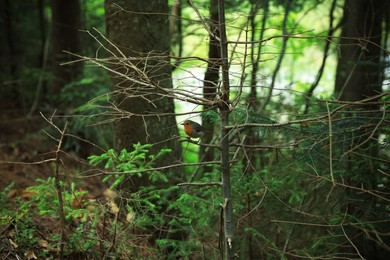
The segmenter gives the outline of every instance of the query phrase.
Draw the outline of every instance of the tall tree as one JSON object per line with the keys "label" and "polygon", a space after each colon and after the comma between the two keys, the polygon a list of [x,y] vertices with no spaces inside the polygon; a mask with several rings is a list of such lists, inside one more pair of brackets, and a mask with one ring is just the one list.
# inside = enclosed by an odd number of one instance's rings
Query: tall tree
{"label": "tall tree", "polygon": [[[123,78],[113,77],[112,88],[115,102],[120,110],[126,112],[116,125],[115,140],[117,149],[130,148],[137,143],[159,143],[153,147],[155,152],[163,148],[172,148],[174,154],[160,164],[167,165],[179,158],[181,150],[180,144],[171,137],[178,135],[177,124],[174,114],[174,106],[172,98],[166,96],[157,89],[172,89],[171,68],[167,54],[169,53],[169,40],[168,7],[167,2],[162,3],[158,0],[143,2],[134,0],[130,1],[119,1],[107,0],[105,4],[106,14],[106,28],[108,37],[124,56],[129,57],[129,62],[135,65],[132,71],[128,71],[129,67],[122,66],[120,61],[113,66],[117,71],[132,78],[129,82]],[[145,82],[150,82],[148,87]],[[140,73],[139,69],[145,73]]]}
{"label": "tall tree", "polygon": [[[210,0],[209,10],[210,14],[209,25],[210,29],[213,34],[208,35],[210,38],[208,48],[208,60],[207,67],[204,78],[203,94],[205,99],[207,99],[211,101],[215,100],[218,85],[219,81],[219,73],[221,65],[219,43],[214,35],[219,35],[218,26],[218,0]],[[202,138],[202,142],[207,143],[211,143],[214,133],[214,124],[206,120],[203,120],[202,124],[205,130],[205,134]],[[213,150],[207,147],[201,146],[199,152],[199,156],[201,160],[208,161],[213,161],[215,156]],[[205,166],[203,170],[206,172],[210,172],[213,168],[209,166]],[[205,110],[211,108],[208,106],[203,107]]]}
{"label": "tall tree", "polygon": [[[54,78],[49,89],[49,93],[53,95],[57,95],[65,85],[76,79],[80,75],[81,63],[74,63],[69,65],[63,66],[60,64],[69,61],[71,56],[65,53],[64,50],[75,53],[79,53],[80,47],[78,31],[80,28],[81,20],[80,5],[79,0],[59,1],[55,0],[51,0],[52,16],[51,40],[52,44],[52,70]],[[62,104],[63,107],[68,104]]]}
{"label": "tall tree", "polygon": [[[7,57],[0,60],[1,68],[0,70],[1,74],[0,78],[2,82],[10,81],[11,83],[17,79],[17,69],[18,71],[17,63],[15,42],[14,37],[15,29],[12,22],[13,17],[13,7],[9,0],[4,0],[0,3],[3,7],[1,11],[2,15],[1,14],[2,19],[0,20],[2,27],[3,31],[3,35],[1,38],[0,43],[2,47],[0,50],[1,57]],[[5,109],[5,104],[7,104],[6,99],[10,98],[14,100],[17,96],[16,89],[7,87],[5,84],[0,84],[0,89],[2,93],[0,100],[1,100],[1,108]]]}
{"label": "tall tree", "polygon": [[339,57],[336,76],[335,92],[339,99],[343,100],[354,101],[360,100],[377,94],[381,91],[383,67],[381,65],[381,61],[382,49],[380,49],[383,30],[382,25],[384,11],[388,5],[387,1],[375,0],[346,0],[344,7],[344,15],[340,42]]}
{"label": "tall tree", "polygon": [[42,55],[45,38],[47,31],[47,20],[44,15],[44,11],[46,7],[45,2],[41,1],[17,1],[1,0],[0,5],[2,6],[0,18],[0,26],[3,32],[0,42],[0,90],[2,94],[0,97],[0,109],[13,109],[12,114],[20,112],[25,115],[30,106],[34,97],[33,92],[36,87],[38,75],[37,71],[42,68]]}
{"label": "tall tree", "polygon": [[[167,166],[172,164],[181,157],[181,144],[177,141],[178,131],[175,115],[173,99],[169,94],[173,87],[171,76],[172,68],[168,57],[169,51],[169,40],[168,3],[156,0],[146,1],[131,0],[123,1],[106,0],[105,4],[106,16],[106,28],[108,37],[112,44],[111,53],[117,57],[112,57],[112,68],[115,72],[112,78],[112,93],[114,101],[114,109],[120,114],[115,126],[115,146],[118,151],[123,149],[132,150],[135,143],[146,143],[153,144],[151,151],[155,155],[161,148],[170,148],[172,153],[159,159],[158,166]],[[176,213],[169,209],[167,205],[160,202],[160,211],[165,217],[164,227],[151,226],[147,233],[154,235],[149,239],[152,244],[158,239],[167,238],[177,240],[185,239],[186,235],[180,230],[171,231],[169,222]],[[151,183],[150,178],[147,174],[133,178],[122,186],[123,191],[136,192],[143,186],[147,187],[153,185],[158,189],[164,186],[175,184],[180,177],[177,170],[171,170],[164,173],[169,179],[168,183]],[[178,249],[168,247],[168,254]],[[178,194],[171,193],[168,197],[174,197]]]}
{"label": "tall tree", "polygon": [[[388,1],[374,0],[345,0],[339,51],[339,57],[335,85],[335,94],[338,99],[348,101],[356,101],[377,95],[382,91],[383,77],[383,58],[382,37],[384,30],[382,26],[385,11],[389,6]],[[364,185],[367,189],[375,189],[381,174],[378,170],[380,164],[378,158],[379,151],[377,145],[378,130],[360,130],[362,126],[351,134],[345,158],[345,180],[349,185],[357,187]],[[378,205],[377,198],[356,192],[352,189],[346,189],[344,211],[350,216],[356,218],[359,223],[385,217],[384,209],[377,207],[373,213],[374,205]],[[351,237],[350,242],[352,246],[348,249],[341,249],[349,253],[356,253],[364,259],[384,259],[385,249],[378,246],[378,242],[373,239],[368,240],[366,235],[358,228],[350,228],[345,230],[346,236]],[[349,124],[362,120],[379,120],[378,105],[374,104],[365,107],[365,112],[354,111],[353,116],[348,120]],[[373,227],[386,233],[380,226],[373,225]]]}

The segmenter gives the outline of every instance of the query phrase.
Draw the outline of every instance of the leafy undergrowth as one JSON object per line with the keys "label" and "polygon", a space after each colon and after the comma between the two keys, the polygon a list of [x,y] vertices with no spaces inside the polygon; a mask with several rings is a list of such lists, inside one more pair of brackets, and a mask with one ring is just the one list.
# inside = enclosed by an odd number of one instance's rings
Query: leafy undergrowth
{"label": "leafy undergrowth", "polygon": [[[32,163],[6,163],[1,165],[1,173],[8,176],[7,185],[0,190],[0,234],[2,238],[0,242],[0,259],[58,259],[61,254],[67,259],[101,259],[105,258],[128,259],[135,257],[145,259],[155,258],[161,253],[161,249],[172,244],[167,240],[156,240],[152,233],[148,235],[143,232],[153,226],[161,226],[166,219],[161,214],[162,202],[160,198],[171,192],[171,190],[146,189],[126,195],[120,194],[109,188],[119,185],[124,179],[125,174],[109,174],[104,178],[82,177],[86,170],[88,163],[80,165],[81,160],[76,164],[69,159],[69,154],[63,153],[61,157],[61,169],[59,175],[59,188],[54,176],[56,171],[56,162],[50,160],[46,163],[36,165]],[[123,149],[120,153],[110,150],[99,156],[90,156],[90,163],[95,165],[95,172],[99,172],[99,164],[104,164],[105,170],[126,171],[136,171],[148,169],[161,156],[169,152],[165,150],[156,155],[148,155],[149,146],[137,144],[131,153]],[[151,181],[167,181],[164,176],[154,171],[149,176]],[[25,172],[28,178],[19,178],[19,171]],[[148,208],[146,215],[135,214]],[[151,240],[161,245],[152,245]],[[4,162],[11,161],[9,156]],[[116,205],[121,200],[121,206]]]}
{"label": "leafy undergrowth", "polygon": [[27,259],[58,258],[60,250],[61,232],[64,232],[64,256],[68,259],[90,259],[106,257],[114,257],[127,258],[135,253],[132,239],[128,239],[124,234],[118,234],[117,229],[126,230],[132,227],[133,214],[129,213],[125,214],[121,213],[114,200],[116,193],[107,188],[99,198],[92,198],[87,191],[77,188],[74,183],[67,184],[62,182],[63,195],[64,202],[63,206],[65,219],[65,225],[61,228],[61,217],[59,213],[59,203],[55,186],[54,178],[50,177],[46,180],[38,179],[38,185],[32,186],[24,190],[12,190],[12,184],[0,193],[0,203],[3,205],[0,212],[0,230],[2,239],[0,243],[0,259]]}
{"label": "leafy undergrowth", "polygon": [[[59,240],[61,233],[61,227],[59,215],[59,206],[57,192],[54,185],[54,163],[50,160],[54,155],[55,146],[47,140],[47,136],[30,132],[23,126],[18,127],[14,124],[20,131],[1,132],[0,155],[0,248],[0,259],[57,259],[59,255]],[[63,230],[65,235],[64,250],[67,258],[89,259],[109,253],[110,239],[114,236],[108,232],[115,226],[120,219],[112,211],[115,205],[113,201],[113,192],[107,189],[108,185],[102,182],[101,177],[79,178],[81,172],[89,168],[87,161],[78,157],[74,152],[68,151],[61,154],[61,177],[64,181],[61,184],[64,202],[64,209],[66,220]]]}

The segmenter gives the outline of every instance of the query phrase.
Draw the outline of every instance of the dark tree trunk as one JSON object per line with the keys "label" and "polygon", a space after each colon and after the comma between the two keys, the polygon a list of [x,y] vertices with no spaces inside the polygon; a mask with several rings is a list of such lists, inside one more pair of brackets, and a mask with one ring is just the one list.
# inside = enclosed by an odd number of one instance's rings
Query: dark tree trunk
{"label": "dark tree trunk", "polygon": [[16,75],[17,67],[16,60],[12,58],[16,56],[14,42],[14,32],[11,21],[12,17],[11,6],[9,0],[5,0],[4,12],[5,18],[6,31],[6,35],[8,46],[9,53],[8,54],[10,58],[9,59],[10,63],[9,68],[9,74],[11,75],[12,79],[16,79]]}
{"label": "dark tree trunk", "polygon": [[[382,52],[381,43],[383,14],[389,1],[373,0],[345,0],[339,51],[339,56],[335,86],[335,95],[339,100],[356,101],[380,94],[383,78]],[[378,155],[377,138],[379,132],[370,132],[376,130],[362,129],[351,134],[346,158],[343,180],[351,186],[364,187],[369,190],[377,188],[378,170],[380,167],[375,159]],[[346,200],[342,210],[348,215],[358,219],[358,223],[368,222],[372,219],[387,215],[379,207],[375,208],[378,200],[373,196],[359,193],[352,189],[347,189],[345,193]],[[349,254],[354,253],[366,259],[387,259],[385,249],[381,248],[372,240],[368,239],[362,230],[352,226],[345,229],[345,233],[350,239],[351,247],[341,250]],[[346,114],[351,117],[350,121],[359,120],[379,120],[378,105],[371,105],[355,109],[353,116]],[[386,233],[379,225],[373,224],[373,229]],[[360,114],[360,109],[366,109]],[[367,138],[372,139],[367,143]]]}
{"label": "dark tree trunk", "polygon": [[[210,39],[209,41],[208,60],[207,68],[205,74],[204,78],[203,91],[204,98],[211,100],[215,100],[217,89],[219,82],[219,73],[221,65],[220,54],[220,50],[217,39],[211,35],[209,35]],[[210,13],[210,19],[209,25],[211,30],[215,35],[219,35],[218,26],[218,0],[210,0],[210,5],[209,9]],[[214,133],[214,123],[206,120],[202,120],[202,125],[205,130],[205,134],[202,138],[202,142],[207,143],[211,143]],[[214,150],[207,147],[201,146],[199,152],[199,157],[201,161],[213,161],[215,157]],[[203,172],[211,172],[213,167],[209,166],[204,166]],[[206,110],[210,107],[205,107]]]}
{"label": "dark tree trunk", "polygon": [[[15,29],[12,22],[13,17],[13,6],[10,0],[4,0],[0,3],[3,7],[1,11],[2,19],[4,19],[3,23],[2,47],[0,51],[1,56],[6,58],[1,60],[0,76],[1,82],[15,82],[17,79],[18,64],[17,59],[17,53],[15,45]],[[6,100],[17,100],[18,96],[18,92],[16,88],[10,87],[5,84],[1,83],[0,86],[0,90],[2,94],[0,98],[0,108],[5,108],[10,103]]]}
{"label": "dark tree trunk", "polygon": [[174,47],[177,48],[176,52],[170,51],[174,54],[172,55],[177,57],[174,65],[173,70],[177,68],[180,65],[181,61],[180,57],[181,58],[183,50],[183,36],[182,15],[182,1],[180,0],[175,0],[172,8],[170,20],[169,31],[171,46],[171,51]]}
{"label": "dark tree trunk", "polygon": [[[78,78],[82,64],[79,62],[64,66],[60,64],[71,60],[71,55],[64,53],[64,50],[75,53],[80,53],[79,32],[81,20],[80,15],[80,5],[79,0],[69,0],[65,1],[51,0],[52,14],[51,43],[52,41],[52,70],[54,78],[49,89],[48,93],[51,94],[51,98],[56,97],[65,85]],[[70,104],[58,104],[61,110],[66,108]]]}
{"label": "dark tree trunk", "polygon": [[[127,76],[125,77],[112,76],[112,90],[114,103],[120,114],[115,126],[115,146],[118,151],[124,148],[131,151],[134,143],[144,143],[154,144],[150,151],[153,155],[163,148],[172,148],[172,153],[160,159],[157,166],[169,166],[181,157],[181,144],[177,141],[178,131],[174,110],[173,100],[164,90],[172,89],[172,82],[171,75],[172,67],[168,58],[170,38],[169,37],[168,6],[166,1],[153,0],[149,1],[130,0],[126,1],[106,0],[105,4],[106,16],[106,27],[108,38],[118,49],[114,47],[110,49],[119,57],[114,59],[112,69]],[[168,209],[168,205],[161,205],[160,213],[167,217],[163,227],[152,226],[145,232],[153,235],[150,239],[150,243],[154,244],[157,239],[165,239],[182,240],[186,239],[186,233],[181,230],[172,230],[169,222],[176,213],[173,209]],[[164,173],[169,179],[169,183],[151,183],[148,174],[143,174],[141,178],[135,177],[123,184],[122,190],[126,192],[134,192],[139,191],[140,187],[154,185],[158,189],[175,185],[180,178],[180,172],[176,169]],[[178,248],[168,248],[168,255]],[[178,197],[174,192],[169,197]],[[124,56],[128,57],[128,61],[123,61]],[[122,61],[127,63],[123,67]]]}
{"label": "dark tree trunk", "polygon": [[382,26],[383,12],[387,3],[381,0],[345,0],[344,13],[339,51],[339,58],[336,76],[335,93],[340,100],[356,101],[378,94],[381,90],[382,80],[381,55],[382,51],[380,47],[381,45]]}
{"label": "dark tree trunk", "polygon": [[[258,1],[254,1],[252,4],[250,18],[249,16],[250,21],[251,31],[251,40],[253,43],[251,46],[251,62],[252,68],[250,82],[250,92],[248,96],[247,101],[250,109],[257,110],[260,104],[257,94],[257,79],[259,68],[260,59],[262,52],[262,44],[260,43],[255,44],[254,42],[257,41],[262,42],[266,28],[266,24],[268,16],[269,6],[269,1],[263,1],[265,2]],[[261,25],[260,34],[258,38],[256,38],[257,28],[256,16],[260,9],[264,10],[262,17]],[[257,51],[255,47],[255,46],[257,46]]]}
{"label": "dark tree trunk", "polygon": [[218,5],[220,45],[222,78],[221,102],[219,112],[221,119],[220,135],[221,141],[221,149],[220,153],[221,161],[221,174],[222,194],[224,201],[222,206],[223,214],[223,243],[224,259],[233,259],[236,248],[237,241],[234,240],[234,226],[233,203],[231,189],[232,186],[231,181],[230,160],[229,151],[229,129],[225,128],[229,125],[229,119],[230,109],[228,105],[230,102],[230,93],[228,51],[228,47],[226,31],[225,9],[223,0],[218,0]]}
{"label": "dark tree trunk", "polygon": [[[251,64],[252,68],[250,80],[250,91],[247,99],[248,108],[255,111],[259,108],[260,103],[257,94],[257,82],[260,60],[262,49],[262,44],[258,43],[255,44],[256,41],[262,42],[266,27],[267,17],[268,19],[269,1],[256,0],[251,2],[251,12],[249,17],[249,21],[251,33],[251,42],[252,42],[250,51],[251,55]],[[257,166],[258,158],[263,156],[262,152],[256,153],[251,149],[245,149],[245,155],[242,160],[244,167],[243,173],[249,182],[253,176],[255,166]],[[261,246],[257,243],[254,242],[255,240],[252,234],[249,231],[246,237],[247,241],[247,258],[252,260],[261,257],[255,254],[261,251]],[[248,227],[254,228],[254,222],[250,213],[252,210],[252,195],[249,189],[244,191],[246,193],[245,200],[248,217]],[[246,135],[245,144],[249,145],[254,145],[261,142],[260,141],[253,128],[245,129]],[[258,29],[258,23],[256,17],[261,9],[263,11],[259,36],[257,36]]]}
{"label": "dark tree trunk", "polygon": [[[106,0],[106,25],[108,37],[121,51],[125,56],[138,59],[133,63],[145,70],[147,77],[162,88],[172,89],[171,75],[171,67],[167,55],[169,51],[168,3],[155,0],[146,2],[134,0],[130,1],[116,1]],[[181,156],[181,147],[177,140],[171,138],[178,135],[177,123],[174,114],[174,106],[172,98],[156,94],[156,90],[152,88],[146,89],[133,82],[125,81],[121,78],[113,78],[112,90],[115,92],[114,96],[115,102],[122,110],[131,113],[131,117],[122,118],[117,122],[115,139],[116,149],[131,149],[133,145],[139,142],[144,143],[160,143],[154,147],[154,153],[163,148],[172,148],[174,155],[159,163],[163,165],[168,165]],[[137,80],[147,80],[142,76],[130,70],[129,74]],[[126,73],[120,65],[114,65],[116,70]],[[118,7],[125,9],[120,11]]]}

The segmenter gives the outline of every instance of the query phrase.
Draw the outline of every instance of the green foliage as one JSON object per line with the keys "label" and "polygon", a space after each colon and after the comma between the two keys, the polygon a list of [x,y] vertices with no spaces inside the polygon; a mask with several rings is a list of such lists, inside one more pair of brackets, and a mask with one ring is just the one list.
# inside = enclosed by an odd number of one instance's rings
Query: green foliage
{"label": "green foliage", "polygon": [[[78,190],[73,182],[69,185],[68,190],[66,184],[62,182],[60,184],[62,192],[63,202],[64,219],[70,223],[77,222],[76,232],[72,232],[67,235],[66,251],[69,252],[78,251],[85,252],[89,251],[92,247],[96,246],[99,241],[96,235],[97,215],[91,218],[92,211],[85,209],[91,203],[80,201],[87,193],[86,191]],[[57,195],[57,191],[54,184],[55,178],[50,177],[46,180],[39,179],[36,181],[40,184],[28,188],[28,190],[34,192],[32,199],[29,203],[32,203],[37,209],[40,216],[50,216],[51,218],[60,219],[59,210],[60,205]],[[52,247],[56,247],[60,238],[59,234],[51,233],[52,244],[53,243]],[[80,205],[79,208],[75,208],[75,205]]]}
{"label": "green foliage", "polygon": [[218,113],[216,111],[212,110],[205,110],[207,111],[203,111],[201,114],[202,119],[210,123],[220,123],[220,117]]}
{"label": "green foliage", "polygon": [[111,185],[111,189],[115,188],[125,180],[128,176],[136,175],[141,177],[143,172],[147,173],[151,181],[161,181],[168,182],[167,178],[161,173],[157,171],[151,170],[152,168],[160,158],[166,154],[171,152],[171,149],[161,149],[157,155],[149,155],[149,148],[151,148],[151,144],[142,144],[138,143],[133,145],[133,151],[128,151],[124,148],[118,155],[115,150],[111,149],[99,156],[95,155],[88,157],[90,164],[95,165],[104,164],[104,168],[113,170],[118,173],[110,174],[103,178],[103,182],[107,182],[109,180],[114,179]]}
{"label": "green foliage", "polygon": [[[383,122],[383,113],[364,111],[358,109],[340,109],[341,105],[337,103],[317,103],[313,109],[316,113],[301,116],[293,105],[286,105],[282,108],[278,102],[271,102],[267,110],[263,113],[247,109],[235,108],[230,116],[230,125],[253,123],[266,125],[231,130],[231,138],[237,143],[242,141],[244,135],[249,145],[257,146],[258,150],[242,147],[245,151],[242,156],[231,168],[232,188],[236,218],[239,224],[237,230],[243,240],[239,251],[245,255],[255,247],[266,255],[285,258],[284,243],[288,245],[287,252],[301,256],[322,256],[339,253],[338,243],[346,243],[344,234],[350,235],[363,230],[375,232],[383,227],[377,224],[366,225],[373,219],[385,219],[383,206],[388,203],[384,202],[377,205],[375,210],[369,210],[376,200],[363,191],[354,192],[342,186],[345,182],[352,183],[359,190],[359,185],[365,185],[362,190],[370,189],[372,183],[383,183],[383,176],[374,170],[373,167],[388,168],[368,155],[379,149],[384,152],[379,141],[358,145],[371,134],[374,128],[365,129],[370,126],[380,126],[382,132],[387,127]],[[323,119],[310,121],[300,124],[288,124],[284,126],[278,125],[281,123],[314,117]],[[354,207],[354,213],[346,214],[345,209],[355,204],[357,199],[365,202]],[[339,112],[332,114],[330,123],[327,110]],[[331,173],[338,185],[332,186]],[[232,147],[232,155],[237,153],[237,147]],[[330,152],[333,157],[332,164],[329,163]],[[344,230],[339,226],[343,224],[349,227]],[[236,140],[238,130],[242,138]],[[288,145],[298,141],[295,145]],[[273,112],[268,115],[268,110]],[[350,153],[352,147],[354,153]],[[249,243],[253,243],[250,249]],[[267,149],[262,147],[272,147]]]}
{"label": "green foliage", "polygon": [[8,197],[10,193],[13,183],[12,183],[0,192],[0,204],[2,205],[0,209],[0,227],[4,227],[7,229],[11,227],[17,227],[17,231],[12,238],[16,245],[22,250],[30,249],[36,246],[38,238],[35,235],[35,229],[33,221],[33,215],[31,211],[31,203],[27,203],[18,198],[14,201],[11,201]]}
{"label": "green foliage", "polygon": [[22,221],[18,222],[18,226],[19,230],[15,239],[16,244],[22,248],[28,249],[29,248],[33,248],[37,245],[38,239],[36,235],[34,234],[36,230],[34,226],[33,225],[32,217],[30,216],[31,217],[24,219],[28,221]]}
{"label": "green foliage", "polygon": [[10,215],[8,213],[10,210],[10,206],[7,200],[8,194],[11,188],[13,187],[14,183],[10,183],[5,189],[0,192],[0,203],[2,206],[0,209],[0,225],[4,225],[8,223],[13,219],[15,218],[18,219],[14,214]]}
{"label": "green foliage", "polygon": [[[111,190],[117,187],[123,182],[129,178],[139,178],[146,175],[150,182],[148,186],[144,186],[138,187],[138,191],[132,192],[126,195],[126,199],[121,201],[131,221],[133,228],[146,231],[157,227],[166,225],[166,216],[162,213],[169,204],[168,210],[176,211],[178,206],[176,202],[171,201],[172,194],[178,191],[178,186],[169,186],[165,188],[158,187],[162,184],[168,182],[167,176],[159,171],[153,170],[153,166],[157,163],[160,158],[171,152],[171,149],[162,149],[155,155],[149,153],[149,149],[153,146],[149,144],[141,144],[139,143],[134,145],[132,151],[128,151],[124,149],[119,153],[112,149],[108,150],[107,152],[98,156],[90,156],[89,160],[92,165],[103,165],[105,169],[113,170],[115,174],[110,174],[103,178],[103,182],[111,181]],[[184,243],[179,246],[177,240],[166,238],[157,240],[160,250],[164,250],[175,245],[176,250],[174,254],[182,255],[188,252]],[[186,224],[180,217],[175,224],[179,230],[180,226]],[[168,223],[171,225],[177,220],[173,219]]]}
{"label": "green foliage", "polygon": [[[78,81],[74,81],[64,87],[61,92],[58,98],[61,103],[69,104],[70,108],[69,113],[76,115],[68,124],[67,132],[85,140],[93,140],[96,145],[105,149],[113,146],[113,126],[110,124],[102,124],[106,119],[105,114],[108,110],[107,103],[110,97],[107,93],[109,92],[107,81],[107,73],[101,70],[94,68],[87,68],[83,70],[83,75]],[[86,157],[99,151],[97,150],[91,150],[89,144],[77,138],[66,138],[63,146],[65,150],[72,150],[82,157]]]}
{"label": "green foliage", "polygon": [[[99,108],[95,106],[91,106],[103,95],[104,97],[109,92],[109,88],[107,84],[107,72],[93,68],[85,68],[82,73],[79,79],[65,85],[58,97],[58,101],[66,104],[70,104],[71,112],[76,113],[90,109],[94,108],[95,112],[99,112]],[[89,102],[92,100],[96,101],[93,103]]]}
{"label": "green foliage", "polygon": [[[22,253],[26,251],[32,252],[40,248],[41,252],[38,255],[42,257],[49,254],[49,250],[57,250],[60,239],[59,222],[60,217],[59,209],[60,205],[57,195],[57,191],[54,185],[54,178],[50,177],[46,180],[37,179],[38,185],[29,187],[27,190],[33,196],[28,200],[17,199],[12,201],[7,198],[11,187],[10,185],[0,193],[0,199],[2,206],[0,213],[1,219],[0,226],[8,226],[8,230],[16,229],[11,232],[13,242]],[[75,183],[70,183],[69,188],[65,183],[61,182],[61,187],[63,199],[63,207],[66,223],[65,230],[66,234],[65,253],[68,254],[74,252],[88,252],[98,245],[99,238],[96,234],[100,215],[87,207],[93,205],[87,202],[82,201],[82,197],[88,193],[77,189]],[[42,228],[48,226],[49,230]],[[41,221],[40,225],[36,224]],[[48,236],[43,238],[42,235]]]}
{"label": "green foliage", "polygon": [[[104,1],[102,0],[94,0],[92,1],[84,1],[84,2],[81,7],[82,7],[83,11],[84,14],[88,14],[84,17],[85,19],[85,25],[87,29],[96,28],[103,33],[105,28],[104,17],[105,10],[104,9]],[[92,50],[95,51],[95,49]]]}
{"label": "green foliage", "polygon": [[[49,177],[47,180],[37,179],[39,185],[30,187],[27,190],[34,192],[32,199],[38,210],[40,215],[51,215],[60,218],[58,209],[59,207],[59,202],[56,189],[54,183],[55,179],[53,177]],[[65,220],[75,219],[79,219],[83,222],[87,221],[88,213],[87,209],[74,209],[72,205],[76,204],[76,200],[77,200],[88,193],[85,191],[76,190],[76,187],[74,183],[70,184],[69,190],[65,189],[65,183],[61,182],[60,185],[63,190],[62,194],[63,196]],[[86,204],[82,206],[86,206]]]}
{"label": "green foliage", "polygon": [[[131,216],[133,229],[146,231],[157,227],[169,225],[169,232],[174,238],[174,234],[178,232],[189,232],[192,239],[188,241],[181,241],[173,238],[169,235],[165,237],[156,240],[159,251],[154,253],[169,252],[169,258],[188,256],[195,253],[193,251],[201,251],[202,245],[199,240],[209,237],[210,242],[216,239],[216,235],[210,236],[210,227],[219,218],[220,210],[219,190],[216,188],[207,188],[199,190],[195,190],[181,189],[177,186],[165,186],[160,184],[167,182],[167,176],[159,172],[153,170],[153,166],[160,157],[165,155],[171,151],[168,149],[163,149],[155,155],[149,155],[150,144],[136,144],[131,152],[124,149],[119,153],[111,149],[99,156],[91,156],[89,159],[91,164],[96,165],[101,165],[106,169],[112,170],[116,173],[104,177],[103,181],[111,180],[111,188],[119,187],[117,186],[128,178],[138,178],[142,176],[147,176],[149,180],[148,185],[139,187],[136,191],[126,194],[126,198],[120,202],[126,210],[127,214]],[[205,182],[218,180],[218,172],[213,172],[205,175],[199,180]],[[217,227],[213,230],[217,233]]]}

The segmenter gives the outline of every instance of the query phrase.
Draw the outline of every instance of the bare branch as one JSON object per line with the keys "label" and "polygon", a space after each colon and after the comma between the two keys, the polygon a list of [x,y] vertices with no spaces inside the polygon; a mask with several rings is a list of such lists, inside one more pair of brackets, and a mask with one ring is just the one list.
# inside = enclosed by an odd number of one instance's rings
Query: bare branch
{"label": "bare branch", "polygon": [[180,183],[176,185],[181,186],[222,186],[222,183],[220,182],[210,182],[200,183],[196,183],[190,182],[192,183]]}

